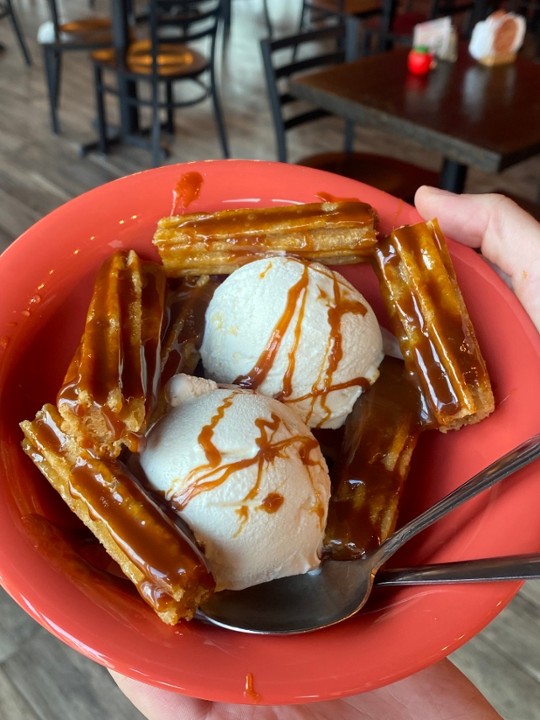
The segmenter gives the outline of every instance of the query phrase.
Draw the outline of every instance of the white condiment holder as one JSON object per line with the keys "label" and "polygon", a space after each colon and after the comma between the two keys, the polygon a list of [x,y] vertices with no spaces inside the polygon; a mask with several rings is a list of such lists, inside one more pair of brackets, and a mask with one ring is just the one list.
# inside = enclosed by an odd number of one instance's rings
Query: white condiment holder
{"label": "white condiment holder", "polygon": [[515,14],[502,11],[496,11],[485,20],[477,23],[474,28],[469,45],[469,51],[472,57],[482,64],[491,66],[510,63],[515,61],[517,54],[523,43],[526,30],[526,22],[524,17]]}

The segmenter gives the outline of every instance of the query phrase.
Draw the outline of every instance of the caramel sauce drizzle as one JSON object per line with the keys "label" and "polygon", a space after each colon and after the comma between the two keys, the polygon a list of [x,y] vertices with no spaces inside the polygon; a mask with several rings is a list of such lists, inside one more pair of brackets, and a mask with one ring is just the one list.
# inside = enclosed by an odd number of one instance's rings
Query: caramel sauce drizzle
{"label": "caramel sauce drizzle", "polygon": [[325,268],[319,268],[317,272],[332,279],[333,287],[333,300],[324,290],[320,289],[320,298],[326,301],[329,330],[328,344],[326,352],[327,362],[323,372],[315,381],[310,391],[301,397],[291,397],[293,393],[293,378],[295,367],[295,360],[301,339],[310,279],[309,273],[315,271],[313,267],[304,262],[303,271],[298,281],[289,289],[284,310],[274,327],[266,345],[251,370],[235,379],[233,383],[244,388],[257,389],[263,382],[272,368],[285,336],[294,319],[294,339],[288,355],[288,362],[283,379],[283,389],[274,397],[285,402],[298,402],[310,399],[314,404],[318,398],[327,418],[331,413],[324,400],[333,391],[358,386],[364,388],[370,386],[366,378],[358,377],[345,382],[334,383],[333,378],[343,356],[343,338],[341,328],[342,318],[347,314],[366,315],[367,307],[356,298],[344,296],[339,279]]}
{"label": "caramel sauce drizzle", "polygon": [[279,399],[286,399],[292,392],[291,384],[295,361],[295,351],[301,339],[301,325],[304,314],[309,279],[308,268],[306,264],[299,280],[288,290],[287,299],[284,311],[275,326],[266,345],[252,369],[246,374],[236,378],[232,383],[241,387],[256,389],[262,384],[272,367],[285,335],[293,319],[300,302],[300,308],[299,314],[294,331],[294,338],[293,349],[289,354],[289,362],[284,378],[284,386]]}
{"label": "caramel sauce drizzle", "polygon": [[262,698],[260,694],[255,691],[254,684],[254,680],[253,673],[247,672],[245,679],[245,685],[244,696],[252,702],[259,702]]}
{"label": "caramel sauce drizzle", "polygon": [[204,450],[208,463],[209,467],[213,468],[219,466],[222,459],[222,455],[212,440],[216,428],[218,424],[224,417],[227,410],[232,404],[233,400],[232,394],[220,405],[216,413],[212,418],[210,423],[204,426],[198,436],[198,443]]}
{"label": "caramel sauce drizzle", "polygon": [[[170,501],[177,510],[182,511],[191,500],[202,493],[211,491],[223,484],[235,473],[256,466],[256,475],[253,485],[239,502],[237,513],[240,521],[239,533],[249,517],[249,507],[260,493],[260,489],[266,466],[274,462],[276,458],[286,458],[291,448],[295,448],[303,464],[308,467],[318,465],[318,460],[312,455],[320,449],[315,437],[295,434],[291,430],[286,437],[280,440],[274,439],[280,428],[287,425],[285,420],[272,412],[270,418],[257,418],[255,423],[259,433],[256,442],[257,450],[253,456],[226,462],[212,439],[218,425],[225,417],[227,409],[232,405],[235,395],[242,391],[232,390],[219,406],[209,423],[202,428],[198,438],[199,443],[204,452],[207,462],[191,470],[184,480],[182,489],[174,491]],[[272,492],[263,499],[257,508],[268,513],[276,513],[283,504],[284,498],[280,493]],[[321,520],[326,510],[317,493],[314,511]]]}
{"label": "caramel sauce drizzle", "polygon": [[284,498],[281,494],[276,492],[272,492],[267,495],[263,500],[259,508],[270,514],[277,512],[284,502]]}

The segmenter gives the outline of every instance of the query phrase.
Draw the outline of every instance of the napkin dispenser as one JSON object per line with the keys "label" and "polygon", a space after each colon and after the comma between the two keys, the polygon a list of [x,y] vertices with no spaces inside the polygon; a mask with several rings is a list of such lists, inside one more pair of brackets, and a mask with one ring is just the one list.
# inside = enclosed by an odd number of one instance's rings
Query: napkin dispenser
{"label": "napkin dispenser", "polygon": [[413,33],[413,47],[426,47],[436,59],[444,60],[455,61],[457,57],[457,34],[450,17],[441,17],[415,25]]}

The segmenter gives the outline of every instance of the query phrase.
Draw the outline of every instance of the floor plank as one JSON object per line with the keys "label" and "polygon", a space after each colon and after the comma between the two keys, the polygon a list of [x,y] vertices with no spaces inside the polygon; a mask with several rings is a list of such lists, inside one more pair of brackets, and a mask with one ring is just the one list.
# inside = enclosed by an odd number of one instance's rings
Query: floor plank
{"label": "floor plank", "polygon": [[18,691],[5,674],[0,665],[0,717],[4,718],[8,720],[12,718],[19,720],[40,720],[39,716],[34,712],[29,702]]}
{"label": "floor plank", "polygon": [[7,720],[65,720],[69,718],[88,720],[98,718],[105,720],[138,720],[142,717],[117,689],[105,668],[87,659],[55,638],[32,619],[2,590],[0,594],[0,718]]}
{"label": "floor plank", "polygon": [[[464,648],[453,655],[451,660],[475,683],[505,720],[540,720],[540,684],[515,661],[519,654],[514,656],[501,652],[500,645],[491,643],[482,633]],[[507,617],[503,616],[500,621],[510,625]]]}

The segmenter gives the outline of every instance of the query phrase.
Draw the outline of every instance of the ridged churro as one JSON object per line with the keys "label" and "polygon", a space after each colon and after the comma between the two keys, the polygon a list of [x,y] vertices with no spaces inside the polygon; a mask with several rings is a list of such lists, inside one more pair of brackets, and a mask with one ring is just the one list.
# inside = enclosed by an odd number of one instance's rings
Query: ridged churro
{"label": "ridged churro", "polygon": [[446,242],[437,222],[433,220],[399,228],[378,243],[373,255],[373,263],[380,282],[381,293],[408,370],[422,391],[426,424],[444,431],[460,428],[464,425],[478,422],[488,416],[494,409],[494,399],[489,376],[456,276]]}
{"label": "ridged churro", "polygon": [[63,419],[63,430],[74,436],[83,447],[91,448],[99,456],[119,456],[123,445],[136,449],[139,435],[143,430],[145,422],[155,405],[161,368],[161,338],[166,296],[166,278],[162,267],[156,263],[142,261],[134,251],[114,253],[101,267],[96,280],[81,341],[69,367],[57,397],[57,405]]}
{"label": "ridged churro", "polygon": [[153,241],[156,246],[169,276],[216,274],[228,274],[243,264],[273,254],[289,254],[304,259],[330,264],[350,263],[364,261],[370,256],[377,241],[376,230],[376,213],[370,205],[358,201],[337,201],[266,208],[245,208],[167,217],[160,220]]}
{"label": "ridged churro", "polygon": [[117,561],[125,575],[134,583],[140,595],[156,612],[165,623],[176,624],[180,618],[191,618],[199,604],[213,592],[214,582],[210,573],[173,522],[149,495],[124,464],[117,460],[99,459],[61,430],[61,418],[55,406],[45,405],[37,414],[33,421],[25,421],[21,424],[25,437],[23,448],[70,508],[101,542],[111,557]]}

